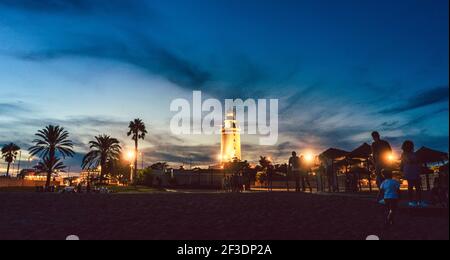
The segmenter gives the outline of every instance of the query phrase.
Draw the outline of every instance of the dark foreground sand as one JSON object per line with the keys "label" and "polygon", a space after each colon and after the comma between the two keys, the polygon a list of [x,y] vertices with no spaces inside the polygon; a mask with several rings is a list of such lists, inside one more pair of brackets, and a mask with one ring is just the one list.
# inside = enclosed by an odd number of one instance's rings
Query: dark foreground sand
{"label": "dark foreground sand", "polygon": [[82,240],[95,239],[170,239],[187,240],[196,239],[232,240],[327,239],[364,239],[369,235],[377,235],[384,239],[449,239],[449,221],[448,212],[414,211],[402,210],[396,227],[387,231],[382,229],[383,217],[382,208],[371,201],[349,197],[322,196],[290,193],[214,194],[182,194],[176,193],[129,195],[99,195],[12,193],[0,193],[0,239],[63,239],[72,234],[78,235]]}

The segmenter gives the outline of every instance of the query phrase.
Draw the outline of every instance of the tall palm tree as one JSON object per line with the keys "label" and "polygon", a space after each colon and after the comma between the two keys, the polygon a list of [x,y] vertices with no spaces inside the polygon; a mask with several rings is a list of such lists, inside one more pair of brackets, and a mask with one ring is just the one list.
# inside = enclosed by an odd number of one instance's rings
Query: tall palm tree
{"label": "tall palm tree", "polygon": [[111,161],[119,160],[121,151],[120,141],[107,135],[99,135],[101,136],[96,136],[94,141],[89,142],[91,151],[87,153],[83,159],[82,166],[83,169],[89,169],[101,167],[100,172],[100,183],[103,183],[104,177],[108,169],[108,163],[113,162]]}
{"label": "tall palm tree", "polygon": [[50,187],[51,176],[56,171],[64,169],[65,167],[61,160],[58,156],[62,156],[64,160],[67,157],[73,157],[75,153],[74,154],[73,147],[73,142],[69,138],[69,133],[62,127],[58,126],[48,125],[44,129],[40,130],[35,134],[38,138],[33,141],[34,145],[28,150],[32,156],[39,156],[43,161],[38,165],[40,170],[47,173],[46,187]]}
{"label": "tall palm tree", "polygon": [[7,169],[6,176],[9,177],[9,173],[11,164],[16,158],[20,149],[20,147],[13,143],[11,143],[4,146],[3,147],[1,151],[2,155],[1,159],[2,158],[6,160],[5,161],[7,164]]}
{"label": "tall palm tree", "polygon": [[137,176],[138,156],[138,143],[139,139],[140,139],[144,140],[147,133],[146,127],[142,120],[140,119],[134,119],[136,120],[130,122],[129,127],[129,131],[127,135],[132,137],[132,139],[135,143],[134,164],[134,168],[133,177]]}

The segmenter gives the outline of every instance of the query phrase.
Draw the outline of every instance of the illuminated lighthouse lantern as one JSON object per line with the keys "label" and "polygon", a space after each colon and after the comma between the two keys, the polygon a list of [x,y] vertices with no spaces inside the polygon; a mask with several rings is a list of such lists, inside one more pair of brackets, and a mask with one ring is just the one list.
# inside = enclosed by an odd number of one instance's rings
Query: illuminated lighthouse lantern
{"label": "illuminated lighthouse lantern", "polygon": [[222,129],[221,140],[221,162],[224,163],[229,162],[235,160],[241,160],[241,146],[240,129],[234,112],[229,112],[231,113],[227,113]]}

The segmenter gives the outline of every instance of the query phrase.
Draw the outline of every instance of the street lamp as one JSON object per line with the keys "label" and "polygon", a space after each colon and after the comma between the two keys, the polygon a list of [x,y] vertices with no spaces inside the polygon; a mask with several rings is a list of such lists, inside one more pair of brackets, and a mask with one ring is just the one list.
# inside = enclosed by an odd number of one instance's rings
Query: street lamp
{"label": "street lamp", "polygon": [[130,162],[130,166],[131,170],[130,175],[130,182],[133,183],[134,179],[134,167],[133,162],[136,155],[134,151],[130,150],[126,155],[126,159]]}
{"label": "street lamp", "polygon": [[311,153],[307,153],[304,157],[307,163],[311,164],[312,163],[313,163],[315,158],[313,154]]}

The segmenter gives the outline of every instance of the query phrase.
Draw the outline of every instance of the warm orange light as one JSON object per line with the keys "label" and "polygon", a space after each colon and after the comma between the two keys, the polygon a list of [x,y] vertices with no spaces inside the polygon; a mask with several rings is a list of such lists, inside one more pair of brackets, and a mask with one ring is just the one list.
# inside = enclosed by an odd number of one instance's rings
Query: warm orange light
{"label": "warm orange light", "polygon": [[126,159],[130,161],[134,160],[135,156],[135,152],[133,151],[129,151],[126,156]]}
{"label": "warm orange light", "polygon": [[395,155],[393,153],[389,153],[386,157],[389,163],[391,163],[395,161],[396,159]]}
{"label": "warm orange light", "polygon": [[311,153],[307,153],[304,157],[306,161],[306,162],[311,163],[314,161],[314,155]]}

